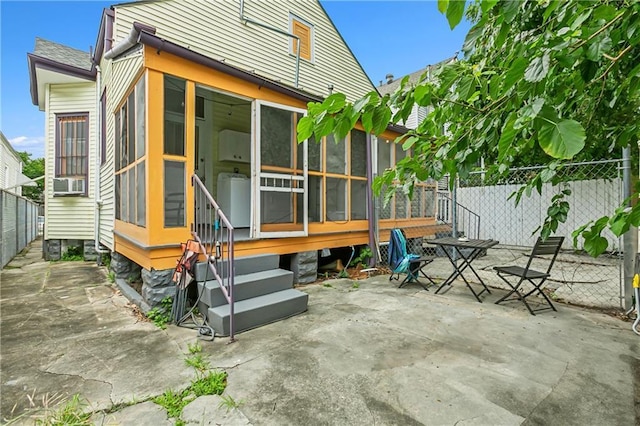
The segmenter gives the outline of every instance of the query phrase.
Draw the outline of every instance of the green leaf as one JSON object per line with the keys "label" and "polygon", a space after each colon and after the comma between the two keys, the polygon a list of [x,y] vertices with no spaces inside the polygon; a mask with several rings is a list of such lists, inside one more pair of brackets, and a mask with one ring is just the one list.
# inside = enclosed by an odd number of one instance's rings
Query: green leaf
{"label": "green leaf", "polygon": [[340,111],[345,106],[346,102],[346,96],[342,93],[334,93],[329,96],[324,100],[322,104],[324,108],[329,113],[335,113]]}
{"label": "green leaf", "polygon": [[[464,14],[466,0],[448,0],[448,6],[446,9],[446,17],[452,30],[460,23]],[[440,6],[440,0],[439,1],[439,8]]]}
{"label": "green leaf", "polygon": [[414,90],[414,99],[416,103],[420,106],[426,106],[430,105],[431,101],[431,88],[426,85],[417,85]]}
{"label": "green leaf", "polygon": [[305,140],[309,139],[313,133],[314,127],[314,123],[311,117],[307,116],[303,116],[299,121],[297,127],[297,136],[298,144]]}
{"label": "green leaf", "polygon": [[527,58],[519,57],[513,61],[511,65],[504,78],[503,85],[503,93],[505,93],[519,81],[523,78],[525,70],[527,66]]}
{"label": "green leaf", "polygon": [[373,115],[373,134],[378,135],[385,131],[390,122],[391,116],[391,110],[384,105],[380,105],[374,110]]}
{"label": "green leaf", "polygon": [[402,147],[404,151],[407,151],[420,139],[416,136],[412,136],[414,135],[410,136],[404,141]]}
{"label": "green leaf", "polygon": [[483,13],[486,13],[494,7],[498,2],[498,0],[483,0],[480,5]]}
{"label": "green leaf", "polygon": [[618,237],[627,232],[630,227],[630,223],[628,221],[628,215],[618,215],[611,218],[610,228],[613,233]]}
{"label": "green leaf", "polygon": [[498,158],[499,161],[503,161],[505,156],[509,152],[512,143],[514,139],[517,132],[514,128],[514,123],[516,119],[515,113],[511,113],[502,130],[500,138],[498,144],[498,149],[499,153]]}
{"label": "green leaf", "polygon": [[588,47],[587,52],[587,58],[593,61],[599,61],[603,54],[611,50],[612,43],[611,38],[607,36],[608,37],[601,37],[592,42]]}
{"label": "green leaf", "polygon": [[597,257],[605,251],[608,245],[608,242],[606,238],[602,237],[598,234],[587,234],[585,237],[583,233],[585,241],[584,246],[585,251],[593,257]]}
{"label": "green leaf", "polygon": [[475,81],[473,77],[468,75],[462,77],[457,86],[457,92],[459,93],[461,101],[466,101],[469,99],[475,88]]}
{"label": "green leaf", "polygon": [[602,4],[596,8],[593,12],[593,18],[597,21],[602,19],[603,20],[609,21],[614,18],[618,10],[613,6],[606,4]]}
{"label": "green leaf", "polygon": [[314,126],[314,132],[318,141],[322,137],[332,133],[335,124],[335,120],[333,116],[327,116]]}
{"label": "green leaf", "polygon": [[356,113],[359,113],[363,108],[369,101],[369,95],[366,95],[358,100],[354,103],[353,108]]}
{"label": "green leaf", "polygon": [[543,56],[537,57],[532,60],[529,65],[526,69],[524,77],[525,80],[531,82],[537,82],[543,80],[547,75],[549,71],[549,54],[545,53]]}
{"label": "green leaf", "polygon": [[437,5],[439,12],[443,14],[447,11],[449,0],[438,0]]}
{"label": "green leaf", "polygon": [[373,116],[374,110],[371,109],[364,112],[361,117],[361,122],[366,133],[371,133],[373,129]]}
{"label": "green leaf", "polygon": [[563,159],[571,159],[583,149],[585,145],[586,135],[585,131],[581,124],[574,120],[562,120],[556,123],[545,119],[538,134],[538,141],[540,146],[546,153],[554,158]]}
{"label": "green leaf", "polygon": [[546,183],[550,181],[556,174],[555,170],[544,168],[540,174],[540,177],[543,183]]}

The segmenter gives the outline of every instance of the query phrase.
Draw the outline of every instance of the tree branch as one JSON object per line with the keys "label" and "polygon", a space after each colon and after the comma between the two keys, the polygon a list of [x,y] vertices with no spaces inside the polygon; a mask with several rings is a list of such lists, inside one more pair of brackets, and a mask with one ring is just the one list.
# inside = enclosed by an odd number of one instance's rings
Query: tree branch
{"label": "tree branch", "polygon": [[573,52],[596,37],[600,34],[605,31],[619,19],[623,16],[625,12],[624,11],[620,13],[610,21],[601,28],[586,39],[581,41],[581,42],[576,45],[571,49],[571,53]]}

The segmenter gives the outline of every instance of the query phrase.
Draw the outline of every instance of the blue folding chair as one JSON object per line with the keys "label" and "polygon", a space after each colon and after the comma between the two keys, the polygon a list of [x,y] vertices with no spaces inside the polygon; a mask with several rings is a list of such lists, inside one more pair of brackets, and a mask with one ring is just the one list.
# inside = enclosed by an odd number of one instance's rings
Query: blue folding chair
{"label": "blue folding chair", "polygon": [[422,286],[425,290],[429,290],[426,285],[420,281],[420,277],[426,278],[431,284],[435,285],[435,283],[426,273],[423,268],[433,261],[433,257],[417,255],[419,254],[408,253],[407,246],[406,236],[403,230],[398,228],[391,229],[389,245],[389,265],[392,273],[389,280],[399,280],[401,274],[407,274],[399,286],[399,289],[408,284],[415,282]]}

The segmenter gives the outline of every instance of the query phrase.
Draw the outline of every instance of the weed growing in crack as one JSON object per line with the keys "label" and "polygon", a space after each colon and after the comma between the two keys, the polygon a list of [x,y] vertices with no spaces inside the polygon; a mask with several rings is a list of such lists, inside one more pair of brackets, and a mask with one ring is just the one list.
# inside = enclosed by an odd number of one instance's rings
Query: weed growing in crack
{"label": "weed growing in crack", "polygon": [[69,425],[80,426],[91,425],[91,412],[84,412],[85,402],[81,400],[79,394],[76,394],[62,406],[55,411],[47,413],[44,419],[40,419],[36,420],[36,425],[46,426]]}
{"label": "weed growing in crack", "polygon": [[192,382],[190,388],[197,397],[205,395],[221,395],[225,389],[227,384],[227,372],[213,371],[207,375]]}
{"label": "weed growing in crack", "polygon": [[180,392],[169,389],[165,391],[162,395],[152,399],[153,402],[163,407],[167,412],[168,417],[175,418],[179,417],[184,407],[195,398],[188,388]]}
{"label": "weed growing in crack", "polygon": [[244,405],[244,400],[236,401],[229,395],[221,395],[221,402],[220,402],[218,407],[221,408],[225,407],[227,412],[231,411],[230,410],[239,408],[243,403]]}
{"label": "weed growing in crack", "polygon": [[147,313],[147,317],[152,320],[155,325],[161,329],[166,329],[166,324],[170,323],[170,313],[172,308],[173,300],[171,297],[165,297],[161,302],[161,306],[153,308]]}

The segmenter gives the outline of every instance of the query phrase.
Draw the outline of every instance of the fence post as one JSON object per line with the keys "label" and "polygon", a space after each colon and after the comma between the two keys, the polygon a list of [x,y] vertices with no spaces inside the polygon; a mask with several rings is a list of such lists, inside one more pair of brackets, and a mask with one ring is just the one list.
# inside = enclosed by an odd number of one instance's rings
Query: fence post
{"label": "fence post", "polygon": [[[635,227],[631,227],[623,236],[624,269],[623,292],[622,308],[626,310],[630,309],[633,304],[632,298],[633,292],[632,282],[636,268],[636,255],[638,251],[638,229]],[[623,150],[623,198],[626,202],[627,206],[631,207],[631,200],[629,199],[632,193],[631,170],[630,151],[630,147],[625,147]]]}

